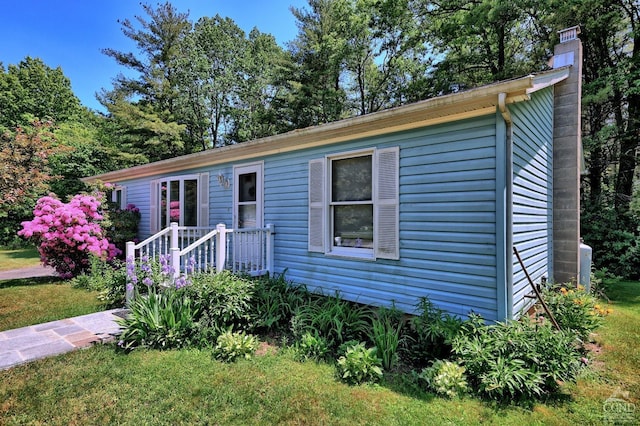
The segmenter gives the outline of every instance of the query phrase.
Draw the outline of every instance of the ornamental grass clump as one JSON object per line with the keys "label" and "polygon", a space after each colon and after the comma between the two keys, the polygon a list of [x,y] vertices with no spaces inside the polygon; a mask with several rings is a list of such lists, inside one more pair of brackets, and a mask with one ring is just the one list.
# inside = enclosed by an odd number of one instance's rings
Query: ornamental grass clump
{"label": "ornamental grass clump", "polygon": [[130,312],[127,318],[116,320],[123,329],[118,346],[126,351],[130,351],[137,348],[160,349],[167,349],[189,347],[197,327],[194,321],[198,314],[197,304],[182,291],[168,288],[161,290],[152,289],[146,296],[138,295],[130,305]]}
{"label": "ornamental grass clump", "polygon": [[104,194],[96,193],[92,195],[75,195],[69,203],[64,203],[53,196],[42,197],[38,200],[34,209],[34,220],[22,222],[23,229],[18,232],[19,235],[34,242],[38,248],[43,263],[54,268],[62,278],[73,278],[90,267],[89,255],[94,255],[102,259],[110,260],[117,256],[120,251],[107,238],[101,226],[104,217],[101,211],[101,201]]}

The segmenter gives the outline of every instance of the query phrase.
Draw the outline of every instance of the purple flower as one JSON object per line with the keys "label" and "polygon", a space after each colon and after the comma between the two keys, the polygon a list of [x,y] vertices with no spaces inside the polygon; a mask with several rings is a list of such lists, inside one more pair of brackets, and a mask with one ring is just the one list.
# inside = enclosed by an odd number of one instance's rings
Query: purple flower
{"label": "purple flower", "polygon": [[170,258],[169,255],[162,255],[164,256],[160,256],[161,272],[164,275],[171,275],[174,273],[174,269],[169,263]]}
{"label": "purple flower", "polygon": [[126,290],[128,292],[133,292],[134,288],[134,285],[131,283],[127,283]]}
{"label": "purple flower", "polygon": [[153,284],[153,280],[151,278],[147,277],[143,279],[143,284],[144,284],[149,287],[151,287]]}
{"label": "purple flower", "polygon": [[175,280],[175,288],[178,289],[179,289],[191,284],[190,281],[183,276],[181,276]]}

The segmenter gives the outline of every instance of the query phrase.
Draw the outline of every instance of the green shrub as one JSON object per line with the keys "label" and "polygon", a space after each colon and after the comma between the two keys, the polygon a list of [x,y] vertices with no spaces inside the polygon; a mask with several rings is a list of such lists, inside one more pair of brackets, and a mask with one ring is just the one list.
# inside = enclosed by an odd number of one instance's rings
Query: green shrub
{"label": "green shrub", "polygon": [[586,293],[582,287],[578,285],[578,288],[568,289],[565,287],[556,287],[543,290],[543,298],[562,330],[569,330],[574,333],[580,339],[584,341],[588,338],[590,333],[600,326],[603,322],[604,317],[609,312],[593,295]]}
{"label": "green shrub", "polygon": [[377,355],[376,347],[366,348],[364,343],[361,342],[347,349],[345,355],[340,357],[337,362],[337,371],[341,380],[349,384],[359,384],[367,382],[375,382],[379,381],[383,374],[381,364],[381,360]]}
{"label": "green shrub", "polygon": [[576,288],[570,290],[565,287],[554,287],[543,290],[542,296],[561,329],[573,332],[580,340],[585,341],[589,338],[589,334],[602,325],[604,318],[611,310],[607,308],[594,297],[590,294],[585,292],[581,285]]}
{"label": "green shrub", "polygon": [[275,332],[283,330],[290,322],[291,318],[296,309],[308,300],[308,293],[305,288],[286,281],[283,274],[273,277],[261,277],[255,280],[255,289],[252,302],[253,308],[253,323],[256,330],[261,330],[269,332]]}
{"label": "green shrub", "polygon": [[419,315],[412,317],[409,323],[410,330],[403,346],[403,355],[408,361],[417,366],[425,366],[429,360],[438,359],[446,359],[450,357],[451,351],[451,342],[456,337],[460,330],[463,323],[461,319],[436,308],[428,298],[425,297],[420,299],[416,309]]}
{"label": "green shrub", "polygon": [[403,324],[401,311],[394,309],[379,308],[377,317],[372,319],[371,339],[377,349],[378,354],[382,360],[382,365],[385,370],[388,370],[395,366],[398,360],[398,349],[402,338]]}
{"label": "green shrub", "polygon": [[455,362],[442,360],[435,360],[431,366],[423,369],[419,376],[427,385],[428,389],[433,391],[440,395],[452,398],[468,392],[468,385],[465,373],[466,369]]}
{"label": "green shrub", "polygon": [[213,354],[215,358],[226,362],[232,362],[241,357],[248,359],[255,353],[259,345],[259,341],[255,336],[241,332],[233,332],[230,328],[228,330],[219,335],[216,342],[216,345],[213,350]]}
{"label": "green shrub", "polygon": [[559,391],[559,382],[574,381],[581,367],[581,355],[573,333],[559,332],[552,328],[549,322],[538,324],[527,318],[486,326],[480,317],[472,316],[463,326],[461,332],[452,342],[453,353],[466,369],[471,387],[477,391],[480,396],[502,402],[516,401],[529,403],[541,397],[550,395]]}
{"label": "green shrub", "polygon": [[594,204],[586,203],[582,212],[581,234],[586,244],[592,247],[594,267],[597,269],[606,268],[613,274],[629,279],[640,279],[640,217],[632,212],[618,211],[613,207],[613,203],[605,204],[598,203]]}
{"label": "green shrub", "polygon": [[106,212],[108,216],[109,226],[105,229],[108,240],[112,243],[122,252],[122,256],[124,256],[126,247],[126,242],[131,241],[136,241],[141,216],[138,208],[132,204],[127,205],[124,209],[112,202],[107,202]]}
{"label": "green shrub", "polygon": [[237,276],[228,271],[223,271],[218,273],[200,273],[192,276],[190,285],[184,288],[187,293],[197,304],[200,312],[205,315],[209,326],[222,330],[231,327],[242,330],[249,329],[251,320],[252,299],[254,288],[254,284],[251,280]]}
{"label": "green shrub", "polygon": [[89,269],[73,279],[72,284],[74,287],[87,289],[99,292],[99,300],[103,301],[107,308],[123,307],[125,303],[125,292],[127,276],[126,270],[122,261],[116,260],[109,262],[96,256],[91,255],[90,258],[90,264]]}
{"label": "green shrub", "polygon": [[127,351],[137,348],[164,349],[188,347],[196,332],[194,320],[197,314],[197,310],[191,298],[183,291],[168,288],[163,291],[151,291],[145,296],[139,295],[132,302],[130,306],[130,313],[127,318],[117,320],[123,329],[118,346]]}
{"label": "green shrub", "polygon": [[295,344],[294,348],[296,355],[296,359],[303,362],[309,360],[320,361],[325,360],[329,353],[329,348],[326,339],[314,333],[307,332],[303,334],[299,340]]}
{"label": "green shrub", "polygon": [[333,351],[343,343],[350,340],[356,340],[360,341],[368,336],[371,322],[372,312],[370,307],[342,300],[337,293],[334,297],[321,296],[313,298],[306,304],[298,307],[292,319],[292,332],[297,338],[306,332],[316,332],[326,338]]}

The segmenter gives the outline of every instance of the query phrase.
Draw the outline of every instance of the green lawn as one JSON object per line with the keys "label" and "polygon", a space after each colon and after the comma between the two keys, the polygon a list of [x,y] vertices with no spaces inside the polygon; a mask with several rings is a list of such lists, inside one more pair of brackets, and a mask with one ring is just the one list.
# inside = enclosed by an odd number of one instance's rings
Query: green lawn
{"label": "green lawn", "polygon": [[505,425],[556,424],[560,425],[601,424],[608,420],[604,408],[605,401],[619,390],[628,403],[638,406],[640,393],[640,282],[617,283],[610,292],[614,311],[606,320],[596,339],[603,349],[593,356],[592,366],[575,385],[566,386],[566,398],[537,405],[531,410],[517,407],[499,407],[475,399],[445,400],[398,382],[388,382],[384,385],[352,387],[336,381],[332,365],[296,362],[289,353],[269,352],[265,355],[233,364],[224,364],[214,360],[209,352],[200,350],[158,351],[135,351],[128,355],[116,353],[113,346],[100,346],[0,372],[0,424],[103,424],[112,423],[135,424],[328,424],[451,425],[488,424]]}
{"label": "green lawn", "polygon": [[0,271],[23,268],[23,267],[36,266],[40,265],[40,258],[37,250],[34,246],[33,248],[10,250],[0,250]]}
{"label": "green lawn", "polygon": [[73,288],[69,283],[53,277],[38,277],[40,278],[21,279],[0,281],[0,331],[22,327],[95,312],[102,310],[102,303],[97,298],[97,293],[81,289]]}

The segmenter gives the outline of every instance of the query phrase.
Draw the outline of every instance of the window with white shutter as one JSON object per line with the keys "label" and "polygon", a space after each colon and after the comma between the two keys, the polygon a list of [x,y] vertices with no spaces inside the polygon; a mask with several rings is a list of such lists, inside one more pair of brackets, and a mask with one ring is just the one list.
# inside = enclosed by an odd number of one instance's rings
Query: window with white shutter
{"label": "window with white shutter", "polygon": [[399,259],[399,229],[398,199],[399,147],[389,149],[371,150],[330,155],[325,158],[312,160],[309,164],[309,251],[341,256],[373,259],[378,258]]}
{"label": "window with white shutter", "polygon": [[320,252],[324,253],[325,249],[324,241],[325,239],[324,231],[325,227],[324,203],[325,195],[325,173],[326,163],[324,158],[310,161],[309,166],[309,179],[308,183],[309,191],[309,214],[308,237],[308,250],[314,252]]}

